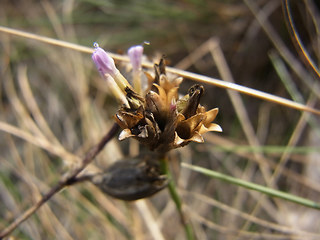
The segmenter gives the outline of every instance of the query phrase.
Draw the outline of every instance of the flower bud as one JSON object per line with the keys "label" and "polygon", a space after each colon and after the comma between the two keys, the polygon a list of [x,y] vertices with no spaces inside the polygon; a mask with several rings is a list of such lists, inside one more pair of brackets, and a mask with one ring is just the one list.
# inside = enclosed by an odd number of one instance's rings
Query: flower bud
{"label": "flower bud", "polygon": [[135,46],[132,46],[132,47],[128,49],[128,55],[130,59],[130,61],[132,65],[133,82],[133,86],[136,92],[140,94],[141,94],[142,89],[141,82],[141,67],[143,52],[143,46],[139,45]]}
{"label": "flower bud", "polygon": [[130,59],[130,61],[132,65],[133,71],[137,71],[141,70],[141,65],[142,61],[143,51],[144,50],[142,46],[140,45],[136,45],[138,46],[133,46],[128,49],[128,55]]}
{"label": "flower bud", "polygon": [[112,76],[116,74],[118,70],[115,65],[114,61],[103,49],[99,47],[97,43],[94,44],[95,50],[92,55],[92,59],[101,75],[104,77],[106,74],[110,74]]}
{"label": "flower bud", "polygon": [[92,55],[92,59],[101,75],[105,78],[107,78],[107,75],[111,75],[114,80],[120,89],[125,93],[125,89],[127,88],[131,88],[131,86],[128,82],[122,75],[118,69],[116,67],[113,59],[101,48],[99,46],[97,43],[94,43],[95,50]]}

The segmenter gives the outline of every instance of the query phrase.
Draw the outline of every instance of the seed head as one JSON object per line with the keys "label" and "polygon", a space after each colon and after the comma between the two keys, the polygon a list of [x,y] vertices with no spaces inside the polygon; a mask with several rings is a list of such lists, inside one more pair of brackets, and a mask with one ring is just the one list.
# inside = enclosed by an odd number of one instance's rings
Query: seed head
{"label": "seed head", "polygon": [[115,163],[103,172],[92,176],[90,180],[105,193],[116,198],[129,201],[136,200],[150,196],[158,192],[167,186],[168,180],[166,176],[162,175],[158,158],[158,156],[153,153],[149,153],[147,154],[142,154],[133,158],[124,159]]}
{"label": "seed head", "polygon": [[139,101],[138,105],[129,107],[121,107],[114,118],[123,130],[118,138],[121,140],[132,137],[149,147],[152,151],[165,152],[175,148],[182,147],[192,141],[197,142],[203,142],[202,134],[209,131],[222,131],[220,126],[212,122],[215,118],[218,112],[217,108],[211,110],[207,112],[204,107],[200,105],[200,100],[204,92],[204,87],[198,84],[190,88],[187,95],[182,98],[178,98],[178,88],[183,79],[179,78],[169,79],[165,73],[165,67],[164,60],[161,60],[160,63],[155,65],[155,76],[153,77],[149,74],[147,74],[150,84],[149,89],[145,95],[145,97],[141,97],[137,94],[127,94],[127,99]]}
{"label": "seed head", "polygon": [[[119,136],[120,141],[131,137],[148,146],[150,150],[164,153],[172,149],[184,146],[191,142],[203,142],[202,134],[211,131],[221,132],[222,130],[218,124],[212,123],[218,113],[218,108],[206,111],[204,107],[200,105],[200,100],[204,93],[204,86],[196,84],[190,88],[185,96],[180,99],[178,94],[179,86],[182,82],[182,78],[173,78],[166,75],[166,68],[164,59],[161,59],[159,63],[154,65],[155,73],[153,77],[150,73],[146,73],[149,85],[145,87],[146,91],[142,92],[140,75],[132,74],[135,81],[133,89],[116,67],[113,60],[105,51],[95,44],[95,49],[92,58],[102,76],[106,79],[112,79],[125,95],[126,101],[120,100],[123,104],[117,112],[114,118],[121,128],[123,129]],[[141,74],[141,60],[143,52],[143,47],[139,45],[132,47],[127,51],[133,67],[133,72]],[[122,94],[116,93],[120,96]]]}

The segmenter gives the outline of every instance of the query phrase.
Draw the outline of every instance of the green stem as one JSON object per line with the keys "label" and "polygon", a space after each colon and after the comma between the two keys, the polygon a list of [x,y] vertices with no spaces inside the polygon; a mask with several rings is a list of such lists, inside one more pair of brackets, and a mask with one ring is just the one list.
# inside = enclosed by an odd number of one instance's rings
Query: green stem
{"label": "green stem", "polygon": [[279,198],[299,204],[307,207],[316,209],[320,210],[320,204],[316,202],[291,194],[270,188],[257,184],[229,176],[215,171],[200,167],[191,165],[186,163],[182,163],[182,167],[190,169],[190,170],[198,172],[213,178],[219,179],[229,183],[244,187],[248,189],[254,190],[265,194],[270,196]]}
{"label": "green stem", "polygon": [[168,177],[169,181],[168,187],[171,197],[175,204],[178,211],[183,225],[185,230],[186,235],[188,240],[193,240],[194,238],[193,230],[191,225],[190,222],[186,221],[182,209],[182,201],[178,193],[169,168],[168,158],[167,157],[163,157],[161,160],[161,166],[163,174],[164,174]]}

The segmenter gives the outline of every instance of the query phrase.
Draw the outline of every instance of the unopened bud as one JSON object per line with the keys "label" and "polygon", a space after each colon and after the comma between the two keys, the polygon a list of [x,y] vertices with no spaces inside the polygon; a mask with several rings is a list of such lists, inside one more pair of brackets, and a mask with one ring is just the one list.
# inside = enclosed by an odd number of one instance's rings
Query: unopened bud
{"label": "unopened bud", "polygon": [[92,59],[101,75],[106,79],[106,75],[111,75],[114,80],[120,89],[124,92],[127,87],[131,88],[131,86],[128,82],[122,75],[118,69],[116,67],[113,59],[101,48],[99,46],[97,43],[94,43],[95,50],[92,55]]}
{"label": "unopened bud", "polygon": [[143,53],[143,46],[139,45],[135,46],[133,46],[128,49],[128,55],[130,59],[130,61],[132,65],[133,71],[137,71],[141,70],[141,66]]}
{"label": "unopened bud", "polygon": [[116,67],[113,59],[101,48],[99,46],[97,43],[94,44],[95,50],[92,55],[92,59],[101,75],[104,76],[107,74],[110,74],[111,76],[116,74],[117,70],[118,71]]}
{"label": "unopened bud", "polygon": [[132,46],[132,47],[128,49],[128,55],[130,59],[130,61],[132,65],[133,82],[133,86],[136,92],[140,94],[141,94],[141,71],[143,52],[143,46],[139,45],[135,46]]}

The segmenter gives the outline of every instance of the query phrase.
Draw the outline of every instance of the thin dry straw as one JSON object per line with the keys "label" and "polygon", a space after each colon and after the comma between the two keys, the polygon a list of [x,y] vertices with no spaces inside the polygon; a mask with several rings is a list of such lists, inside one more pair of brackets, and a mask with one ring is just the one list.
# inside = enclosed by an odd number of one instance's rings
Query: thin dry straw
{"label": "thin dry straw", "polygon": [[71,170],[65,175],[61,178],[59,182],[46,193],[40,200],[18,217],[8,226],[0,232],[0,239],[2,239],[8,235],[14,230],[23,222],[27,219],[53,196],[65,187],[72,184],[76,183],[78,174],[96,157],[105,146],[118,132],[119,126],[115,123],[108,132],[99,142],[99,143],[89,150],[85,156],[82,160],[79,166]]}
{"label": "thin dry straw", "polygon": [[283,1],[284,14],[287,20],[287,24],[290,31],[294,38],[299,49],[301,54],[302,54],[306,61],[317,76],[320,78],[320,71],[319,69],[308,53],[306,48],[304,46],[298,34],[298,32],[293,21],[293,18],[291,13],[290,4],[288,0],[284,0],[286,1]]}
{"label": "thin dry straw", "polygon": [[[257,90],[246,87],[233,83],[227,82],[210,77],[205,76],[198,74],[185,71],[170,67],[167,67],[166,70],[168,71],[189,79],[227,89],[233,90],[265,100],[289,107],[295,109],[303,111],[307,111],[315,114],[320,115],[320,110],[295,102],[291,100],[280,97]],[[86,53],[93,53],[94,49],[76,44],[70,43],[64,41],[29,33],[23,31],[17,30],[2,26],[0,26],[0,32],[7,33],[13,35],[22,37],[58,46],[67,48]],[[120,61],[129,62],[129,57],[113,53],[109,53],[111,57],[115,59]],[[143,62],[143,67],[153,68],[153,63],[149,62]]]}

